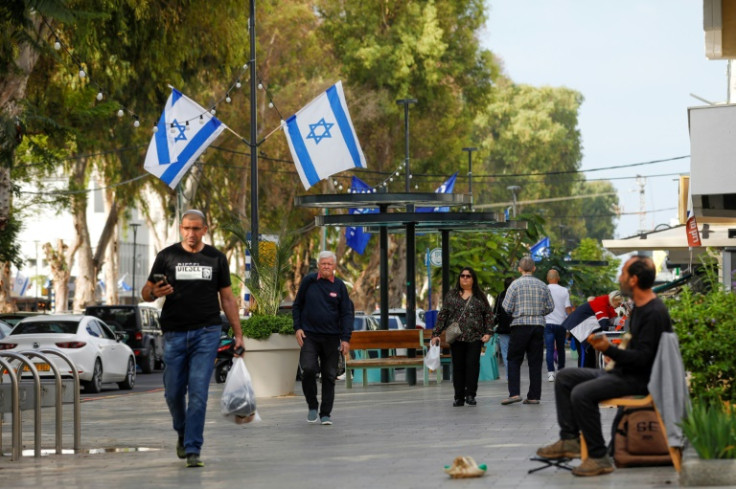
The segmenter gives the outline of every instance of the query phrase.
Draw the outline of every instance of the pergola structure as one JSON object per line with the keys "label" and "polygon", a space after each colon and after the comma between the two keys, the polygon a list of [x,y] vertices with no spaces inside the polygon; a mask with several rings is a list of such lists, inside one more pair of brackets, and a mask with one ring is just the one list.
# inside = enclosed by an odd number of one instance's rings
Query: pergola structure
{"label": "pergola structure", "polygon": [[442,262],[443,296],[448,292],[450,255],[449,235],[451,231],[479,232],[485,230],[526,230],[526,223],[519,221],[498,221],[494,212],[414,212],[415,207],[456,207],[471,204],[471,196],[464,194],[426,193],[364,193],[308,195],[294,197],[297,206],[327,209],[378,208],[378,213],[335,214],[315,216],[316,226],[334,226],[338,227],[361,226],[380,235],[380,321],[382,329],[388,329],[388,232],[405,232],[408,253],[406,268],[406,311],[407,329],[416,328],[416,274],[415,251],[416,245],[415,240],[416,232],[427,233],[442,233]]}

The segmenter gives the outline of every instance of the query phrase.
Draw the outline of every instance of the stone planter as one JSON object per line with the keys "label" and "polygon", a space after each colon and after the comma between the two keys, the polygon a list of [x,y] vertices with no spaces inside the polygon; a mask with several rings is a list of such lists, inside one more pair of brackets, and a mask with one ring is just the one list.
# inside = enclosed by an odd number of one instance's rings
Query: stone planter
{"label": "stone planter", "polygon": [[300,348],[294,335],[273,334],[266,340],[256,340],[245,337],[244,341],[245,351],[244,358],[253,381],[253,386],[256,397],[275,397],[293,393],[295,384],[300,352]]}
{"label": "stone planter", "polygon": [[682,466],[679,478],[680,486],[724,486],[733,487],[734,481],[736,481],[736,459],[700,459],[694,449],[688,448],[683,452]]}

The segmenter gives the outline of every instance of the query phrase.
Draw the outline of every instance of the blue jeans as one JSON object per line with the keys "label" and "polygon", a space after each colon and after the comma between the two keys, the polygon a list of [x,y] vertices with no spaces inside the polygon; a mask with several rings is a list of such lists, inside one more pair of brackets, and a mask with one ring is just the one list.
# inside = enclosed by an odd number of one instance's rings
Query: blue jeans
{"label": "blue jeans", "polygon": [[508,381],[508,351],[510,339],[510,334],[498,334],[498,340],[506,373],[506,378]]}
{"label": "blue jeans", "polygon": [[547,372],[555,372],[554,358],[555,344],[557,348],[558,370],[565,368],[565,342],[566,332],[565,328],[560,325],[554,324],[546,324],[544,332],[544,337],[546,348],[546,356]]}
{"label": "blue jeans", "polygon": [[167,404],[173,419],[173,428],[184,441],[183,445],[187,454],[199,454],[201,450],[209,385],[212,376],[221,330],[220,324],[183,332],[165,332],[164,360],[165,364],[163,379]]}

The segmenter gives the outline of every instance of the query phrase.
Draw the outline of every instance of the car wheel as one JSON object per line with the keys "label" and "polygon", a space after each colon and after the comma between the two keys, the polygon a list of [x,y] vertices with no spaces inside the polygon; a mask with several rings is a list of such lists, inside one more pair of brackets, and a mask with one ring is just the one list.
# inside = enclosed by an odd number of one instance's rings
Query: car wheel
{"label": "car wheel", "polygon": [[155,350],[153,344],[148,345],[148,354],[141,357],[141,364],[142,372],[147,374],[153,372],[155,365]]}
{"label": "car wheel", "polygon": [[121,382],[118,383],[119,388],[123,390],[132,390],[135,384],[136,374],[136,369],[134,360],[131,356],[128,361],[125,379]]}
{"label": "car wheel", "polygon": [[92,393],[97,393],[101,392],[102,384],[102,366],[101,361],[97,358],[94,368],[92,378],[90,381],[85,382],[85,391]]}

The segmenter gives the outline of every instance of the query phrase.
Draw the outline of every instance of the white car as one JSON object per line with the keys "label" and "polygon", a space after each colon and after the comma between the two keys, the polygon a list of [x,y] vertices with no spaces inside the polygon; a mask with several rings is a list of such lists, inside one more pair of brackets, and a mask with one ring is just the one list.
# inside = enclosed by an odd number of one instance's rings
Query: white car
{"label": "white car", "polygon": [[[136,369],[134,352],[102,321],[95,317],[82,315],[41,315],[24,319],[17,324],[9,335],[0,341],[0,354],[4,351],[20,352],[26,350],[57,349],[70,358],[77,368],[80,380],[86,391],[95,393],[100,392],[103,383],[117,383],[120,389],[130,390],[135,386]],[[52,354],[46,354],[63,376],[68,376],[72,373],[67,363],[59,357]],[[50,366],[37,357],[31,357],[41,376],[53,376]]]}
{"label": "white car", "polygon": [[[406,327],[406,309],[402,308],[390,308],[388,312],[390,316],[398,316],[404,326],[404,330]],[[425,317],[425,310],[418,308],[415,310],[416,322],[416,329],[425,329],[426,324],[424,319]],[[377,310],[372,313],[373,316],[380,316],[380,311]]]}

